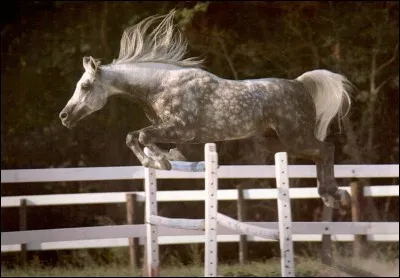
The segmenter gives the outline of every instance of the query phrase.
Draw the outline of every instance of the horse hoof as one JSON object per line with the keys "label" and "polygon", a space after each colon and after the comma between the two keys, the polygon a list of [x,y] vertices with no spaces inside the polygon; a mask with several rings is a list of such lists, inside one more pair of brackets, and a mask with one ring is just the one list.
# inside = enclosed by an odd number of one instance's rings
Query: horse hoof
{"label": "horse hoof", "polygon": [[170,149],[169,152],[169,157],[168,155],[169,160],[174,161],[187,161],[186,157],[176,148],[172,149]]}
{"label": "horse hoof", "polygon": [[164,170],[168,170],[168,171],[172,169],[172,167],[169,161],[167,160],[165,161],[160,161],[161,166],[162,164],[161,169]]}
{"label": "horse hoof", "polygon": [[339,209],[339,203],[337,199],[330,195],[323,195],[325,196],[321,196],[323,203],[324,201],[325,206],[330,207],[335,209]]}
{"label": "horse hoof", "polygon": [[161,155],[156,161],[155,159],[155,162],[160,170],[171,170],[172,168],[171,164],[168,160],[165,155]]}
{"label": "horse hoof", "polygon": [[351,197],[349,193],[345,190],[339,189],[338,190],[335,195],[336,195],[336,199],[340,202],[340,206],[344,208],[347,208],[351,206]]}
{"label": "horse hoof", "polygon": [[165,156],[161,156],[160,158],[155,158],[149,157],[151,158],[145,158],[145,159],[142,164],[143,166],[147,168],[151,168],[159,170],[171,170],[172,168],[171,164],[170,163],[166,158]]}
{"label": "horse hoof", "polygon": [[335,209],[343,208],[346,209],[350,207],[351,205],[351,199],[350,195],[346,190],[338,189],[334,195],[333,196],[328,194],[321,196],[322,199],[324,203],[327,207],[331,207]]}

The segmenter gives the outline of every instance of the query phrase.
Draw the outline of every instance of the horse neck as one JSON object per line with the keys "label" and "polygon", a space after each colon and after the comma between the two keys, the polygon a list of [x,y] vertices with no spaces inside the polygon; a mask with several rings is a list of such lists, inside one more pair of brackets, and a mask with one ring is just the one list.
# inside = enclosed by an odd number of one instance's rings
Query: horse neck
{"label": "horse neck", "polygon": [[162,81],[169,70],[179,68],[176,66],[153,63],[142,63],[140,64],[113,64],[101,67],[102,82],[108,88],[109,96],[119,94],[128,95],[135,100],[144,101],[148,99],[149,95],[156,94],[160,91]]}

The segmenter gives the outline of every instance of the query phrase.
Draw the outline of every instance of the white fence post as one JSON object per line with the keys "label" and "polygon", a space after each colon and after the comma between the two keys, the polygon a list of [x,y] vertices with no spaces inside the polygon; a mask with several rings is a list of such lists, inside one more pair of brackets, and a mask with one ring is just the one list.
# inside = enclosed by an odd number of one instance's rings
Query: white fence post
{"label": "white fence post", "polygon": [[[158,235],[158,230],[156,225],[152,225],[150,219],[152,215],[158,215],[157,202],[157,189],[156,170],[148,167],[144,167],[144,172],[145,180],[144,178],[145,196],[145,212],[146,234],[146,260],[147,275],[150,277],[159,277],[159,258]],[[146,155],[150,155],[150,150],[146,147],[144,150]]]}
{"label": "white fence post", "polygon": [[218,204],[217,200],[218,180],[218,156],[216,150],[216,143],[207,143],[204,150],[205,156],[205,194],[206,192],[205,201],[205,264],[204,277],[213,277],[217,276],[217,266],[218,262],[217,249],[217,218]]}
{"label": "white fence post", "polygon": [[279,232],[280,236],[279,241],[280,241],[281,261],[281,277],[295,277],[294,268],[293,243],[292,241],[291,208],[290,204],[288,170],[287,159],[287,152],[280,152],[275,154],[275,167],[278,195],[277,202],[278,210]]}

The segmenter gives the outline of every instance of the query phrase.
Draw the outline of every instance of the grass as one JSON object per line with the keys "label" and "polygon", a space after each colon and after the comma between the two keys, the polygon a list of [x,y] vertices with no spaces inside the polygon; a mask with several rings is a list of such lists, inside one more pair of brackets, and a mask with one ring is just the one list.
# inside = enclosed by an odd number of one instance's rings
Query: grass
{"label": "grass", "polygon": [[[24,268],[8,269],[2,266],[1,271],[1,276],[124,276],[141,277],[141,270],[133,271],[127,266],[122,265],[101,265],[99,266],[89,266],[81,268],[63,267],[52,267],[31,266]],[[280,259],[273,259],[266,262],[254,262],[243,265],[235,264],[231,265],[225,264],[218,264],[218,275],[227,277],[238,276],[244,277],[247,276],[267,276],[280,277]],[[166,277],[199,277],[204,276],[204,265],[190,265],[188,266],[165,266],[161,267],[160,275]],[[295,275],[299,277],[317,277],[321,269],[321,265],[310,259],[301,259],[296,261],[295,270]]]}
{"label": "grass", "polygon": [[[7,269],[2,266],[1,275],[4,276],[93,276],[124,276],[139,277],[142,275],[140,270],[138,271],[132,271],[128,266],[108,265],[103,266],[90,266],[79,269],[67,267],[56,267],[52,268],[46,267],[28,267],[24,269],[20,268],[16,269]],[[273,276],[277,277],[280,276],[280,264],[275,260],[274,262],[264,263],[257,262],[244,265],[218,265],[218,275],[223,276]],[[166,277],[200,277],[204,276],[204,269],[203,265],[190,265],[188,266],[166,266],[161,268],[160,275]],[[297,267],[296,276],[311,276],[316,273],[317,269],[315,266],[313,268],[311,262],[307,263],[303,263]]]}
{"label": "grass", "polygon": [[[19,268],[9,269],[4,266],[1,269],[1,276],[17,276],[81,276],[102,277],[119,276],[142,277],[141,270],[132,271],[127,265],[104,265],[86,266],[81,268],[65,267],[44,267],[37,264],[36,266],[29,266],[25,268]],[[253,276],[264,277],[281,277],[280,264],[280,259],[271,259],[265,262],[252,262],[244,265],[236,264],[218,264],[218,275],[228,277],[249,277]],[[295,265],[295,277],[352,277],[351,275],[337,269],[321,264],[318,259],[304,258],[296,258]],[[167,277],[204,277],[204,266],[199,264],[186,266],[168,265],[162,266],[160,276]],[[351,265],[360,267],[368,271],[381,269],[380,273],[375,273],[376,276],[386,276],[398,277],[398,266],[393,263],[373,261],[353,261],[350,259],[344,260]],[[383,269],[385,273],[382,273]]]}

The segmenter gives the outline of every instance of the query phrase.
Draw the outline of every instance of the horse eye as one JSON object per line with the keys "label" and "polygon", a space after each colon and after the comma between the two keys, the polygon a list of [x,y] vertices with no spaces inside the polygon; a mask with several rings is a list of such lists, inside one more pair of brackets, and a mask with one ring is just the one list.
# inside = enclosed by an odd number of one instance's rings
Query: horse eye
{"label": "horse eye", "polygon": [[90,84],[85,83],[81,85],[81,87],[83,90],[87,90],[90,89],[91,85],[90,87]]}

